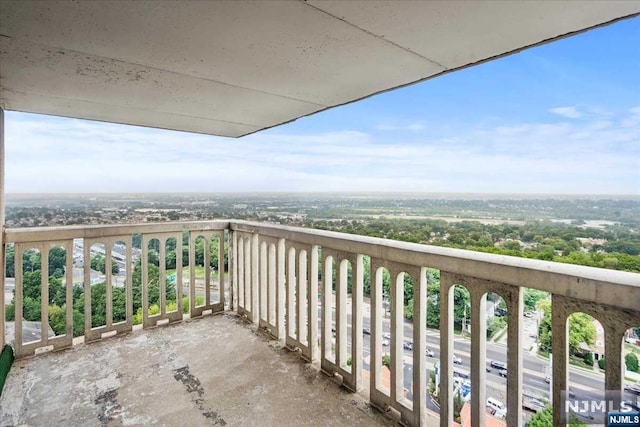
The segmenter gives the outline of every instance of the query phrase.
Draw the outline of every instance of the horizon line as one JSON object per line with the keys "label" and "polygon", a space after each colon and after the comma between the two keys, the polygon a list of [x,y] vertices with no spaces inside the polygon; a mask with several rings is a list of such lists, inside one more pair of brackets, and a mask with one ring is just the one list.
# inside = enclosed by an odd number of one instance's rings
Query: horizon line
{"label": "horizon line", "polygon": [[472,196],[506,196],[529,197],[537,196],[552,197],[577,197],[581,198],[590,197],[607,197],[640,199],[640,193],[560,193],[526,192],[432,192],[402,191],[397,192],[385,191],[186,191],[170,192],[152,191],[112,192],[5,192],[5,196],[101,196],[124,195],[238,195],[340,195],[347,196],[351,195],[366,196],[455,196],[459,195]]}

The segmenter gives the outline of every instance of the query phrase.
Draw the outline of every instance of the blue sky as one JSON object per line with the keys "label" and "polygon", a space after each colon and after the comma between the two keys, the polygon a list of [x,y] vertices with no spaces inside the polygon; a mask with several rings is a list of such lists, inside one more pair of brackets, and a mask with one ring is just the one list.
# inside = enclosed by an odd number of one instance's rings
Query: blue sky
{"label": "blue sky", "polygon": [[343,191],[604,194],[640,194],[640,18],[635,18],[470,68],[313,115],[298,121],[239,139],[224,138],[19,113],[6,112],[6,192],[132,192]]}

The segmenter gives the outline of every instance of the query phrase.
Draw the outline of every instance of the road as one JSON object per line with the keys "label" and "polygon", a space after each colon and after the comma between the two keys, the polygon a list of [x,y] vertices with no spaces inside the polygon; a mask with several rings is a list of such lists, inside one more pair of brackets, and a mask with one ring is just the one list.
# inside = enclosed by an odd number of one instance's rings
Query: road
{"label": "road", "polygon": [[[548,399],[550,386],[545,380],[548,370],[548,362],[541,359],[523,349],[523,395]],[[569,390],[573,397],[578,398],[596,397],[596,393],[604,389],[604,375],[586,371],[569,366]],[[486,373],[486,396],[495,398],[501,401],[506,402],[506,378],[501,377],[495,368]],[[454,340],[454,352],[462,361],[461,365],[454,365],[454,371],[468,373],[470,365],[470,340],[457,337]],[[439,359],[440,352],[439,331],[428,329],[426,333],[427,348],[434,350],[434,358],[427,357],[427,372],[431,371]],[[403,370],[403,384],[408,393],[408,397],[411,398],[412,382],[413,352],[409,350],[403,350],[404,359]],[[486,359],[488,365],[493,360],[506,363],[507,345],[487,342]],[[351,308],[349,303],[347,309],[347,353],[351,352]],[[413,336],[413,323],[406,321],[403,328],[403,341],[411,341]],[[363,328],[370,328],[371,324],[369,307],[366,303],[363,312]],[[367,358],[370,354],[370,335],[363,335],[363,357]],[[390,320],[385,318],[383,322],[383,333],[390,333]],[[438,408],[428,398],[427,407],[432,410],[438,412]],[[332,326],[335,327],[335,307],[332,314]],[[318,317],[320,329],[321,323],[321,314],[319,309]],[[637,397],[628,393],[628,397]]]}

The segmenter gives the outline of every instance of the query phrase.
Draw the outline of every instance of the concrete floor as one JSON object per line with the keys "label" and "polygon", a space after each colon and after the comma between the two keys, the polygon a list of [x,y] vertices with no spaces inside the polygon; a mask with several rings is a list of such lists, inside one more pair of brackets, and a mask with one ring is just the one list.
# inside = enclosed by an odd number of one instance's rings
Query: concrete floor
{"label": "concrete floor", "polygon": [[371,408],[360,395],[348,393],[314,366],[303,362],[296,354],[288,351],[234,315],[224,314],[141,331],[87,345],[80,345],[64,351],[46,354],[15,362],[0,399],[0,426],[40,426],[44,425],[89,426],[153,425],[162,426],[329,426],[340,425],[353,426],[396,425],[393,421]]}

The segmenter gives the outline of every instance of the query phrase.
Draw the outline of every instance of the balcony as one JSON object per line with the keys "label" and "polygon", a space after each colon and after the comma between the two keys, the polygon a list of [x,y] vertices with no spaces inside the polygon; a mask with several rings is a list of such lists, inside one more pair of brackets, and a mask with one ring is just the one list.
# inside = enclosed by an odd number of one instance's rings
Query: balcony
{"label": "balcony", "polygon": [[[407,425],[453,425],[454,354],[453,285],[465,285],[471,294],[471,337],[468,362],[471,386],[471,425],[486,425],[487,353],[485,317],[487,291],[502,295],[507,305],[508,319],[506,425],[523,425],[523,288],[530,287],[552,293],[553,368],[551,401],[554,409],[561,408],[561,392],[569,386],[567,319],[572,312],[586,312],[603,324],[607,365],[603,388],[622,391],[624,378],[621,356],[624,331],[640,323],[640,278],[636,274],[450,249],[323,231],[244,221],[208,221],[131,225],[21,229],[8,229],[5,244],[15,248],[15,361],[0,401],[0,424],[41,425],[54,416],[61,422],[89,424],[209,423],[215,425],[269,424],[298,425],[310,424],[391,425],[396,419]],[[41,271],[48,271],[49,253],[52,247],[63,247],[66,255],[64,334],[51,334],[49,304],[40,304],[41,332],[29,343],[21,322],[25,300],[23,254],[30,249],[39,250]],[[92,324],[92,286],[84,286],[84,323],[78,326],[73,317],[73,282],[93,283],[88,267],[74,280],[74,257],[88,266],[95,247],[101,247],[105,256],[105,288],[104,325]],[[427,309],[440,311],[439,356],[426,358],[427,344]],[[439,416],[428,407],[428,372],[439,362],[440,405]],[[403,286],[405,274],[411,276],[414,286],[413,325],[404,322]],[[157,284],[148,262],[140,262],[140,288],[135,290],[133,277],[136,258],[148,260],[150,246],[159,253]],[[196,273],[196,248],[202,238],[205,259],[211,259],[208,250],[229,254]],[[440,297],[437,301],[426,293],[426,268],[440,271]],[[166,274],[167,244],[174,239],[176,273]],[[388,313],[383,301],[383,272],[386,268],[391,278]],[[41,278],[40,301],[49,301],[49,280]],[[112,271],[112,259],[120,259],[124,269],[121,282]],[[135,293],[141,294],[142,307],[136,313],[133,302]],[[369,273],[370,295],[364,295],[364,273]],[[413,348],[402,348],[409,329]],[[554,410],[554,425],[560,424],[560,410]],[[383,367],[384,353],[390,354],[389,368]],[[115,293],[127,296],[119,302]],[[159,295],[150,297],[154,286]],[[166,292],[174,285],[176,294]]]}

